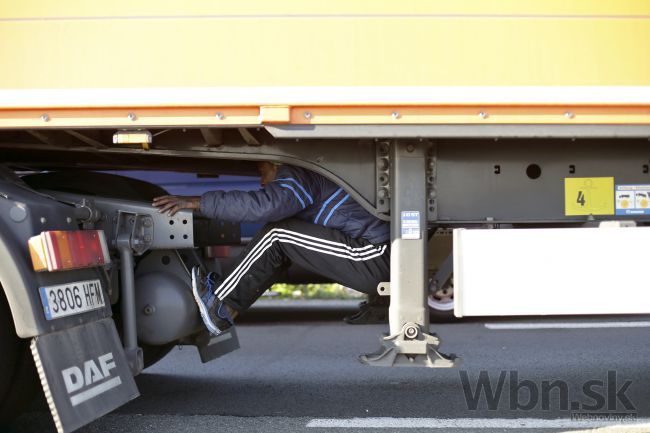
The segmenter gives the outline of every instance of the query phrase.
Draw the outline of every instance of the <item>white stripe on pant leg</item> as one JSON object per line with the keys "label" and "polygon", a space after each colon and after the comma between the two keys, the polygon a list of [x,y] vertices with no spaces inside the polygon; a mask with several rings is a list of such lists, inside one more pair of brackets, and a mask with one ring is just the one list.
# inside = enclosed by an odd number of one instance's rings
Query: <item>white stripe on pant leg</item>
{"label": "white stripe on pant leg", "polygon": [[288,243],[317,252],[335,256],[355,261],[366,261],[383,255],[386,249],[386,245],[380,247],[378,251],[373,251],[373,254],[363,257],[353,257],[340,254],[331,251],[319,249],[308,245],[305,245],[302,240],[298,241],[286,235],[275,235],[271,243],[268,244],[264,250],[258,252],[253,259],[238,277],[228,287],[216,296],[221,300],[229,295],[239,283],[242,277],[247,273],[250,268],[272,245],[276,240],[282,243]]}
{"label": "white stripe on pant leg", "polygon": [[[218,296],[219,293],[224,291],[226,286],[229,286],[231,281],[240,273],[240,269],[245,266],[250,258],[255,254],[258,249],[266,247],[264,246],[268,243],[270,238],[279,232],[285,233],[289,233],[310,239],[321,240],[312,236],[303,235],[300,233],[278,228],[270,229],[263,237],[253,248],[247,255],[245,259],[238,265],[214,292]],[[361,247],[351,247],[346,244],[328,241],[328,243],[345,247],[344,250],[348,250],[354,254],[364,254],[367,252],[360,253],[363,251],[368,250],[378,250],[378,247],[371,244]],[[321,245],[325,248],[335,249],[335,246],[325,245]],[[336,248],[336,250],[341,250],[340,248]]]}
{"label": "white stripe on pant leg", "polygon": [[[242,273],[246,272],[246,268],[251,260],[256,260],[260,255],[256,253],[261,249],[266,250],[269,243],[272,243],[277,236],[291,236],[285,233],[295,233],[282,229],[274,229],[269,231],[238,266],[214,292],[219,299],[223,299],[226,295],[224,293],[229,292],[229,288],[231,288],[234,280],[239,280]],[[381,247],[370,245],[371,249],[366,246],[358,248],[349,247],[350,250],[359,249],[366,249],[368,250],[360,253],[351,251],[347,251],[327,245],[317,245],[317,246],[341,252],[347,254],[347,256],[339,256],[345,258],[349,258],[349,255],[366,255],[375,253],[379,251]],[[305,243],[310,241],[301,240]],[[294,236],[295,239],[300,239]]]}
{"label": "white stripe on pant leg", "polygon": [[229,284],[239,269],[249,257],[253,255],[258,248],[262,247],[267,238],[277,232],[289,233],[311,239],[339,246],[345,247],[345,249],[352,251],[363,251],[372,248],[378,248],[371,244],[361,247],[351,247],[345,244],[317,238],[312,236],[304,235],[300,233],[284,229],[277,228],[273,228],[266,233],[263,237],[240,264],[222,283],[215,291],[215,293],[219,292],[224,285]]}
{"label": "white stripe on pant leg", "polygon": [[[265,241],[262,249],[257,249],[253,252],[256,255],[248,256],[245,262],[242,262],[243,266],[238,268],[236,275],[233,273],[230,275],[235,277],[227,285],[223,285],[215,291],[215,295],[220,299],[225,298],[232,288],[238,284],[242,276],[249,270],[251,265],[277,240],[282,239],[297,239],[285,234],[274,233],[269,239]],[[370,259],[382,255],[387,246],[377,247],[364,253],[363,257],[353,257],[349,251],[342,254],[320,248],[311,247],[302,243],[290,242],[311,250],[357,261]],[[304,242],[302,239],[298,241]]]}
{"label": "white stripe on pant leg", "polygon": [[279,232],[290,234],[319,242],[336,246],[350,250],[360,251],[377,246],[370,244],[363,247],[352,247],[345,243],[333,241],[316,237],[299,232],[279,228],[273,229]]}
{"label": "white stripe on pant leg", "polygon": [[[342,255],[308,246],[295,241],[277,238],[274,238],[273,243],[276,239],[282,243],[289,243],[314,251],[347,259],[355,261],[366,261],[381,256],[385,252],[386,246],[383,246],[380,251],[376,252],[372,255],[362,258],[347,257]],[[241,279],[248,271],[259,257],[272,245],[270,243],[265,250],[259,252],[251,263],[245,268],[243,272],[223,294],[217,295],[218,299],[223,299],[229,295],[239,283]]]}
{"label": "white stripe on pant leg", "polygon": [[[215,295],[220,299],[223,299],[234,285],[237,285],[243,274],[247,272],[252,262],[256,261],[262,253],[266,251],[274,241],[280,238],[278,237],[297,239],[304,243],[303,240],[280,233],[273,233],[264,243],[260,243],[261,247],[256,249],[250,254],[247,257],[245,261],[242,261],[242,266],[238,266],[237,271],[232,273],[231,272],[232,279],[226,284],[221,286],[215,291]],[[364,252],[364,257],[371,254],[382,255],[386,247],[385,245],[382,247],[375,247],[375,249]],[[350,256],[351,252],[344,252],[346,255],[339,254],[329,251],[330,255],[336,255],[343,258],[353,259],[355,258]],[[327,250],[317,248],[313,251],[329,253]]]}

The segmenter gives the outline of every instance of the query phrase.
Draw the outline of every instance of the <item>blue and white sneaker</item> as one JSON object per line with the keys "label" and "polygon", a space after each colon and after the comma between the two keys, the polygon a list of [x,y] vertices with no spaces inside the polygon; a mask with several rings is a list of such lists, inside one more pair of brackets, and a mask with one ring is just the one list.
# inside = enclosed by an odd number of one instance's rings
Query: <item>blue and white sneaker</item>
{"label": "blue and white sneaker", "polygon": [[216,274],[212,272],[204,276],[199,266],[192,267],[192,287],[193,295],[199,309],[200,314],[204,324],[211,334],[218,335],[227,329],[234,325],[233,319],[226,305],[216,297],[214,292],[216,288]]}

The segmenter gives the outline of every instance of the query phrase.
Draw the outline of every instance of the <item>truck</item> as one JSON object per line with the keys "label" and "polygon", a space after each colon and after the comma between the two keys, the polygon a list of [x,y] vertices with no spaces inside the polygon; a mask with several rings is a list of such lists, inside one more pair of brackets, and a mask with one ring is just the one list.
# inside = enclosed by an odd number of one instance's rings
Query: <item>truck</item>
{"label": "truck", "polygon": [[134,377],[178,344],[195,345],[206,362],[238,348],[236,329],[214,337],[201,328],[190,290],[188,269],[195,265],[217,271],[222,263],[216,250],[241,243],[240,226],[183,211],[170,218],[151,208],[151,198],[166,192],[156,185],[114,174],[122,170],[163,170],[208,176],[253,174],[257,160],[291,164],[317,172],[336,183],[369,212],[391,224],[391,279],[378,285],[377,296],[390,296],[389,325],[377,352],[360,356],[360,362],[374,366],[454,367],[460,359],[440,351],[440,339],[430,329],[430,309],[454,316],[649,313],[648,284],[625,269],[643,269],[650,228],[648,208],[617,208],[617,191],[650,192],[650,5],[642,0],[559,1],[378,1],[374,2],[263,0],[173,3],[149,0],[101,2],[1,2],[0,11],[0,315],[0,414],[4,423],[17,414],[41,386],[58,432],[71,432],[139,396]]}

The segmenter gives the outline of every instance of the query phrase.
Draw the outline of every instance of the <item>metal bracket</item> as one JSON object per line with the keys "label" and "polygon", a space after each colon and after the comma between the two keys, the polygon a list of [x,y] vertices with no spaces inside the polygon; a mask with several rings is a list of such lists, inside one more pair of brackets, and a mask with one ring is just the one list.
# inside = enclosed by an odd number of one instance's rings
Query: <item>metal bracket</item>
{"label": "metal bracket", "polygon": [[154,231],[153,228],[153,220],[149,214],[140,214],[121,211],[117,212],[116,245],[118,249],[124,246],[127,246],[132,249],[134,254],[139,256],[146,252],[152,245]]}
{"label": "metal bracket", "polygon": [[151,246],[153,226],[151,219],[147,216],[118,211],[115,243],[120,255],[121,270],[120,274],[121,278],[120,284],[121,292],[120,297],[123,326],[123,339],[126,358],[133,375],[139,374],[144,368],[143,354],[142,349],[138,346],[136,316],[135,287],[134,267],[135,268],[134,254],[142,255]]}
{"label": "metal bracket", "polygon": [[458,366],[459,360],[454,354],[446,355],[437,350],[440,343],[437,336],[424,333],[420,325],[412,322],[407,322],[399,333],[392,335],[386,335],[380,338],[382,346],[377,352],[360,356],[359,361],[367,365],[389,367],[395,366],[404,367],[422,366],[433,368],[446,368]]}
{"label": "metal bracket", "polygon": [[427,205],[427,221],[436,221],[438,216],[437,207],[436,177],[437,175],[437,148],[435,145],[431,145],[427,151],[426,166],[426,183]]}
{"label": "metal bracket", "polygon": [[390,282],[380,282],[377,288],[377,292],[379,296],[390,296],[391,293],[391,289]]}
{"label": "metal bracket", "polygon": [[376,144],[376,202],[375,204],[378,212],[383,213],[388,213],[390,210],[390,142],[380,142]]}
{"label": "metal bracket", "polygon": [[433,295],[438,290],[440,290],[449,286],[453,277],[453,253],[450,253],[445,259],[439,266],[437,271],[430,280],[429,287],[429,294]]}

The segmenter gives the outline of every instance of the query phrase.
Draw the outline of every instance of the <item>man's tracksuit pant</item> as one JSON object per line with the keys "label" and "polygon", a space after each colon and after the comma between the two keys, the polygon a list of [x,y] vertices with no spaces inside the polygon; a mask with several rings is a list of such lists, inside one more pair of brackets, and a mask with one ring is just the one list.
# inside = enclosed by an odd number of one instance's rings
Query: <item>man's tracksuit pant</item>
{"label": "man's tracksuit pant", "polygon": [[293,218],[267,224],[256,235],[238,258],[232,271],[219,282],[215,293],[219,299],[235,310],[240,311],[247,309],[274,283],[279,282],[287,269],[293,262],[306,270],[322,276],[332,281],[365,293],[375,294],[378,283],[389,280],[390,260],[390,247],[388,243],[374,245],[364,239],[353,239],[338,230]]}

